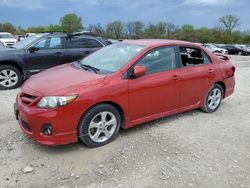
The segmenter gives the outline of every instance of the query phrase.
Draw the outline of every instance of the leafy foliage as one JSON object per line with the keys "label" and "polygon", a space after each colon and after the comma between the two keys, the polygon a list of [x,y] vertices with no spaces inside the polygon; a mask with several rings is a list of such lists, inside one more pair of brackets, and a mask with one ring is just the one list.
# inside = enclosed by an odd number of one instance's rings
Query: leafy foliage
{"label": "leafy foliage", "polygon": [[67,14],[63,16],[60,20],[61,27],[62,31],[70,33],[75,32],[76,32],[83,29],[83,27],[81,21],[81,17],[79,17],[75,14]]}
{"label": "leafy foliage", "polygon": [[[187,24],[180,26],[174,24],[170,22],[164,22],[152,23],[146,24],[140,21],[131,21],[126,23],[119,20],[114,21],[109,23],[105,26],[102,26],[100,23],[96,24],[90,24],[87,29],[101,37],[117,39],[129,39],[152,38],[158,38],[175,39],[195,42],[204,43],[235,43],[250,44],[250,31],[237,31],[237,27],[240,25],[240,21],[238,17],[234,15],[229,14],[221,17],[218,20],[218,26],[211,28],[201,27],[203,28],[195,28],[193,25]],[[24,29],[21,27],[16,27],[10,23],[0,23],[0,31],[10,32],[14,34],[24,34],[28,32],[32,33],[51,32],[68,32],[70,33],[84,30],[80,17],[74,14],[65,14],[60,20],[60,25],[54,25],[52,24],[47,27],[39,26],[35,27],[31,27]]]}

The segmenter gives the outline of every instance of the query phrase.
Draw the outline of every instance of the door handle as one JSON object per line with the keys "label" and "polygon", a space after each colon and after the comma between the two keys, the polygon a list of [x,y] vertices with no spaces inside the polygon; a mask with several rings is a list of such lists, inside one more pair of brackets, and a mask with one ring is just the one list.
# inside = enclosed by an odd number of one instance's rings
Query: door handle
{"label": "door handle", "polygon": [[175,75],[173,75],[171,79],[172,80],[174,80],[175,81],[180,79],[179,76]]}
{"label": "door handle", "polygon": [[90,54],[90,51],[85,51],[85,54],[88,54],[86,55]]}
{"label": "door handle", "polygon": [[215,71],[213,69],[209,69],[208,72],[209,73],[213,73]]}

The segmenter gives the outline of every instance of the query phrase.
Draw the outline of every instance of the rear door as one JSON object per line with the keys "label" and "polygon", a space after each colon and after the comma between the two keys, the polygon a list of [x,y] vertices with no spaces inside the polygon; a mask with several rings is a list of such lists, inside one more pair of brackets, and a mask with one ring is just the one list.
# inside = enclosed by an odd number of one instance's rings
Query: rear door
{"label": "rear door", "polygon": [[136,65],[144,66],[148,69],[145,75],[139,78],[129,79],[129,112],[131,120],[137,120],[155,115],[178,108],[179,104],[180,96],[180,71],[178,67],[176,55],[176,47],[163,47],[161,48],[157,48],[149,52],[142,57]]}
{"label": "rear door", "polygon": [[68,38],[66,41],[66,48],[64,53],[65,55],[65,61],[72,62],[80,59],[87,56],[88,55],[105,46],[97,40],[95,39],[86,38],[82,37],[71,37],[73,38]]}
{"label": "rear door", "polygon": [[216,71],[214,68],[214,66],[211,61],[207,54],[202,50],[198,48],[194,47],[180,47],[180,54],[182,62],[182,68],[180,69],[181,73],[182,80],[181,85],[181,107],[185,107],[195,105],[202,99],[203,99],[211,86],[213,84],[216,77]]}
{"label": "rear door", "polygon": [[27,67],[30,71],[32,73],[38,72],[45,69],[59,65],[64,63],[63,61],[64,57],[63,50],[64,52],[63,45],[63,41],[62,37],[58,36],[50,36],[52,37],[47,37],[42,39],[31,47],[33,47],[39,48],[38,49],[37,51],[33,51],[27,50],[26,53],[25,59]]}

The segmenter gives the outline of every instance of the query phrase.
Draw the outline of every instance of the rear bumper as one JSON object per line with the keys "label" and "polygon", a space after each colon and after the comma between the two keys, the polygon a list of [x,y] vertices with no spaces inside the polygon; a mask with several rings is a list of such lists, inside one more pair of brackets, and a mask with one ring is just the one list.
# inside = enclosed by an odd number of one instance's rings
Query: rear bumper
{"label": "rear bumper", "polygon": [[225,91],[224,98],[225,98],[231,95],[232,94],[233,94],[235,87],[235,80],[234,76],[226,79],[224,79],[225,87],[226,88]]}

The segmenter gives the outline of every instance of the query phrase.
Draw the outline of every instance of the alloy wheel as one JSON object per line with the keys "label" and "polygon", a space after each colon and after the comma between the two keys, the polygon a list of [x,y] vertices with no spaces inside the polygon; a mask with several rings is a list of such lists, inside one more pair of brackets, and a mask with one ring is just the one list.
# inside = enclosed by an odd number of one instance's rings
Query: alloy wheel
{"label": "alloy wheel", "polygon": [[111,112],[107,111],[103,111],[103,112],[98,113],[91,121],[89,125],[88,133],[90,138],[95,142],[99,142],[98,143],[107,141],[114,133],[116,129],[117,125],[117,120],[115,115]]}
{"label": "alloy wheel", "polygon": [[211,110],[215,110],[219,105],[221,101],[222,97],[222,94],[220,89],[216,88],[214,88],[210,93],[208,97],[207,103],[208,101],[208,106]]}
{"label": "alloy wheel", "polygon": [[8,69],[3,69],[5,70],[0,71],[0,84],[5,87],[11,87],[15,85],[16,83],[17,85],[18,80],[18,76],[16,72],[12,70]]}

